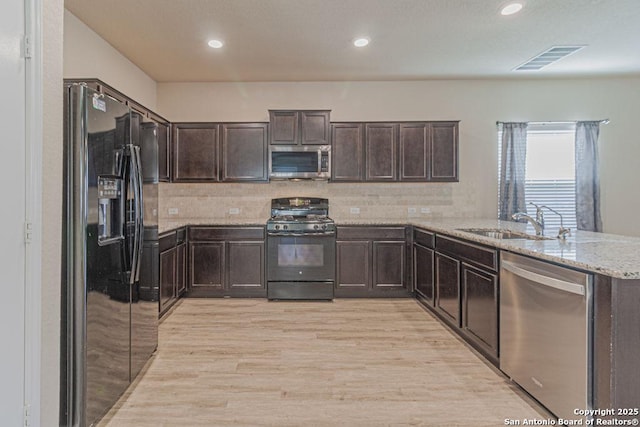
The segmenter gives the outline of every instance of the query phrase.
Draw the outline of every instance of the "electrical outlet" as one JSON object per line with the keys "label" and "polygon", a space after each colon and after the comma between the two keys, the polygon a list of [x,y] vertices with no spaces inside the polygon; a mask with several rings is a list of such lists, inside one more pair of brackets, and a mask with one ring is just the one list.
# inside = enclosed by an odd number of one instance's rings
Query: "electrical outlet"
{"label": "electrical outlet", "polygon": [[178,208],[169,208],[168,211],[168,215],[177,215],[179,212]]}
{"label": "electrical outlet", "polygon": [[240,209],[238,208],[230,208],[229,210],[229,214],[232,215],[238,215],[240,213]]}
{"label": "electrical outlet", "polygon": [[417,213],[417,209],[414,207],[409,207],[408,209],[407,207],[407,212],[409,215],[413,215]]}
{"label": "electrical outlet", "polygon": [[427,214],[431,212],[430,208],[426,207],[421,207],[420,212],[423,214]]}
{"label": "electrical outlet", "polygon": [[358,207],[351,207],[350,210],[350,214],[360,214],[360,208]]}

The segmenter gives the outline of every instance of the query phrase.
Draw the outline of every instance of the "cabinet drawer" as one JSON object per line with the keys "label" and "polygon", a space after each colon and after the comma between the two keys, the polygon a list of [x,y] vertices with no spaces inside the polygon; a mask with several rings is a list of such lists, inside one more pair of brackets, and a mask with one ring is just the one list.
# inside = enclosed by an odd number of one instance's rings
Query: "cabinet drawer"
{"label": "cabinet drawer", "polygon": [[176,243],[176,230],[171,231],[163,234],[159,236],[159,251],[162,252],[175,247]]}
{"label": "cabinet drawer", "polygon": [[452,238],[436,235],[436,247],[438,251],[443,252],[487,268],[497,272],[498,264],[498,251],[495,249],[465,242],[460,241]]}
{"label": "cabinet drawer", "polygon": [[259,240],[264,239],[264,226],[248,226],[246,227],[189,227],[188,237],[190,241],[226,240]]}
{"label": "cabinet drawer", "polygon": [[413,235],[414,243],[417,243],[429,248],[433,249],[435,246],[435,237],[434,233],[429,232],[422,230],[414,228]]}
{"label": "cabinet drawer", "polygon": [[381,240],[387,240],[391,239],[396,240],[405,240],[405,227],[397,226],[381,226],[377,227],[367,226],[339,226],[337,229],[337,240],[354,240],[358,239]]}

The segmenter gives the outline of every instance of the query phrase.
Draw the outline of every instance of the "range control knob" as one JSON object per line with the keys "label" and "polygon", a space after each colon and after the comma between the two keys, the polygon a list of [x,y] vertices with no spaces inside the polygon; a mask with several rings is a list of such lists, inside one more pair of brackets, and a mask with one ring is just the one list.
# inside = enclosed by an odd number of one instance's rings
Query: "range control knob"
{"label": "range control knob", "polygon": [[283,225],[283,229],[286,230],[288,229],[288,225],[284,224],[286,225]]}
{"label": "range control knob", "polygon": [[313,228],[316,230],[319,228],[318,224],[314,224]]}
{"label": "range control knob", "polygon": [[325,224],[324,225],[323,223],[322,228],[324,231],[327,227],[327,225]]}
{"label": "range control knob", "polygon": [[275,229],[278,230],[280,229],[280,225],[275,225]]}

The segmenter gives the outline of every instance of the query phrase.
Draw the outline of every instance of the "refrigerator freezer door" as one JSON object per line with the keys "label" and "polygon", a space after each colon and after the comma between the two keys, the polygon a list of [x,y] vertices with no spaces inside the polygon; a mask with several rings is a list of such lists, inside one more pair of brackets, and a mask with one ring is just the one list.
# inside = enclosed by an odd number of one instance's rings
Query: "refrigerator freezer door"
{"label": "refrigerator freezer door", "polygon": [[[131,286],[123,280],[122,238],[100,239],[105,233],[105,217],[100,222],[100,212],[107,212],[105,197],[100,196],[100,177],[113,177],[114,183],[123,178],[120,159],[126,141],[125,134],[118,129],[117,120],[130,114],[127,106],[80,85],[68,88],[67,120],[65,157],[66,219],[64,227],[67,236],[66,273],[67,280],[64,294],[67,298],[64,328],[68,333],[65,339],[65,356],[69,363],[66,367],[68,393],[62,395],[66,411],[60,422],[72,425],[91,425],[105,414],[129,385],[129,318]],[[112,236],[122,235],[122,219],[112,217],[109,225]]]}

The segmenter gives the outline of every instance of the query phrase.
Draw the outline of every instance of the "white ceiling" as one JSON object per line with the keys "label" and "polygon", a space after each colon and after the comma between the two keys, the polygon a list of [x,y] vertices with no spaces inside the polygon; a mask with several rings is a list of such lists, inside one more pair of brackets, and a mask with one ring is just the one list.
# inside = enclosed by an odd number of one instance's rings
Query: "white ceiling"
{"label": "white ceiling", "polygon": [[[640,74],[640,0],[523,0],[525,8],[516,15],[505,17],[498,13],[507,0],[65,0],[65,7],[158,82],[199,81],[313,81],[336,80],[403,80],[453,78],[577,77],[581,76]],[[512,69],[554,45],[589,45],[578,52],[537,72],[516,72]],[[371,37],[370,45],[359,50],[352,46],[352,39],[363,35]],[[207,47],[207,41],[213,38],[224,40],[226,46],[217,50]]]}

